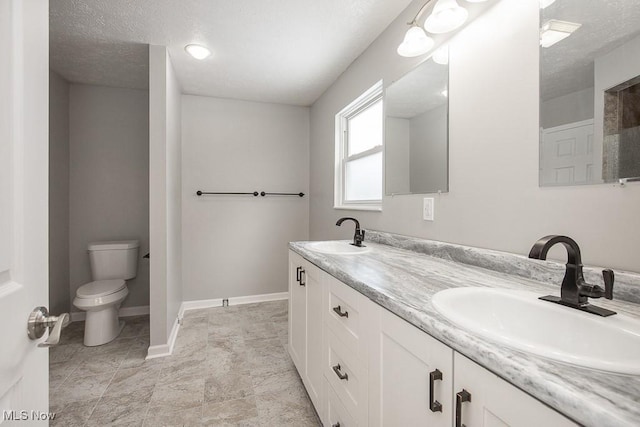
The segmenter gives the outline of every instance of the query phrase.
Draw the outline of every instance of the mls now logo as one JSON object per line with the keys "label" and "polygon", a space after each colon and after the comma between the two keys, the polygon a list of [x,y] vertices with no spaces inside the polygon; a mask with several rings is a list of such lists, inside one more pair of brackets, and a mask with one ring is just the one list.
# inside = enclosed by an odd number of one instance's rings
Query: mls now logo
{"label": "mls now logo", "polygon": [[4,410],[3,413],[3,421],[37,421],[54,420],[56,415],[55,413],[51,412],[43,412],[31,410],[31,411],[24,410],[18,411],[8,411]]}

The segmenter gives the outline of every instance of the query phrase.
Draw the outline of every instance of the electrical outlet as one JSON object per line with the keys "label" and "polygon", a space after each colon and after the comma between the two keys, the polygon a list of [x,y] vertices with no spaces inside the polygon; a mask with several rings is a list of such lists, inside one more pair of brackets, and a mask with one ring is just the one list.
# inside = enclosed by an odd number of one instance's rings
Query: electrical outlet
{"label": "electrical outlet", "polygon": [[434,198],[424,198],[423,201],[423,220],[430,221],[434,221],[434,213],[435,207]]}

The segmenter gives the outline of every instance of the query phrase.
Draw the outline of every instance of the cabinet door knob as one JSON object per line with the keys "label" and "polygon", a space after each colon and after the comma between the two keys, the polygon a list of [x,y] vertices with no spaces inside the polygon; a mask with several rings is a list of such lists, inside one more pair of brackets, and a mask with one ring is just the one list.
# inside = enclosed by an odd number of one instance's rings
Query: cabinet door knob
{"label": "cabinet door knob", "polygon": [[338,422],[334,424],[333,423],[332,427],[341,427],[341,426],[340,422]]}
{"label": "cabinet door knob", "polygon": [[432,412],[442,412],[442,404],[435,400],[434,399],[434,382],[437,380],[442,380],[443,378],[442,372],[437,369],[433,370],[435,371],[430,372],[429,377],[430,375],[429,386],[429,407]]}
{"label": "cabinet door knob", "polygon": [[347,380],[348,382],[348,374],[346,373],[342,373],[340,364],[338,364],[332,367],[332,368],[340,380]]}
{"label": "cabinet door knob", "polygon": [[471,402],[471,394],[464,389],[456,394],[456,402],[455,423],[455,427],[466,427],[462,422],[462,403],[467,402]]}
{"label": "cabinet door knob", "polygon": [[348,311],[341,312],[341,307],[339,304],[337,307],[333,307],[333,311],[339,315],[341,317],[347,317],[348,319]]}

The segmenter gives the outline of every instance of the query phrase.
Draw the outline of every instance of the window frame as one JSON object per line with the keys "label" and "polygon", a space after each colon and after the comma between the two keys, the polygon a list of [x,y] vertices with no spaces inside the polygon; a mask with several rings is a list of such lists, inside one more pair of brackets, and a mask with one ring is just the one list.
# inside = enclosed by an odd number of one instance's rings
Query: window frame
{"label": "window frame", "polygon": [[[382,200],[384,195],[384,98],[383,81],[381,80],[374,85],[340,111],[335,117],[335,164],[334,209],[364,210],[377,211],[382,211]],[[346,167],[348,162],[353,161],[374,155],[382,153],[381,172],[381,199],[365,200],[346,200]],[[349,139],[348,132],[349,121],[378,102],[382,102],[382,133],[381,144],[359,153],[348,156]]]}

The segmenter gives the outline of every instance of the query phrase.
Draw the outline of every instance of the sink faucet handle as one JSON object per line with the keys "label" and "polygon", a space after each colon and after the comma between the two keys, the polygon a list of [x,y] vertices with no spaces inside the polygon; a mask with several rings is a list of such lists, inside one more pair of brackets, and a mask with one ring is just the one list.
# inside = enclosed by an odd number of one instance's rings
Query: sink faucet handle
{"label": "sink faucet handle", "polygon": [[602,271],[605,287],[605,292],[604,297],[609,300],[613,299],[613,295],[614,279],[615,278],[613,270],[609,269],[606,269]]}

